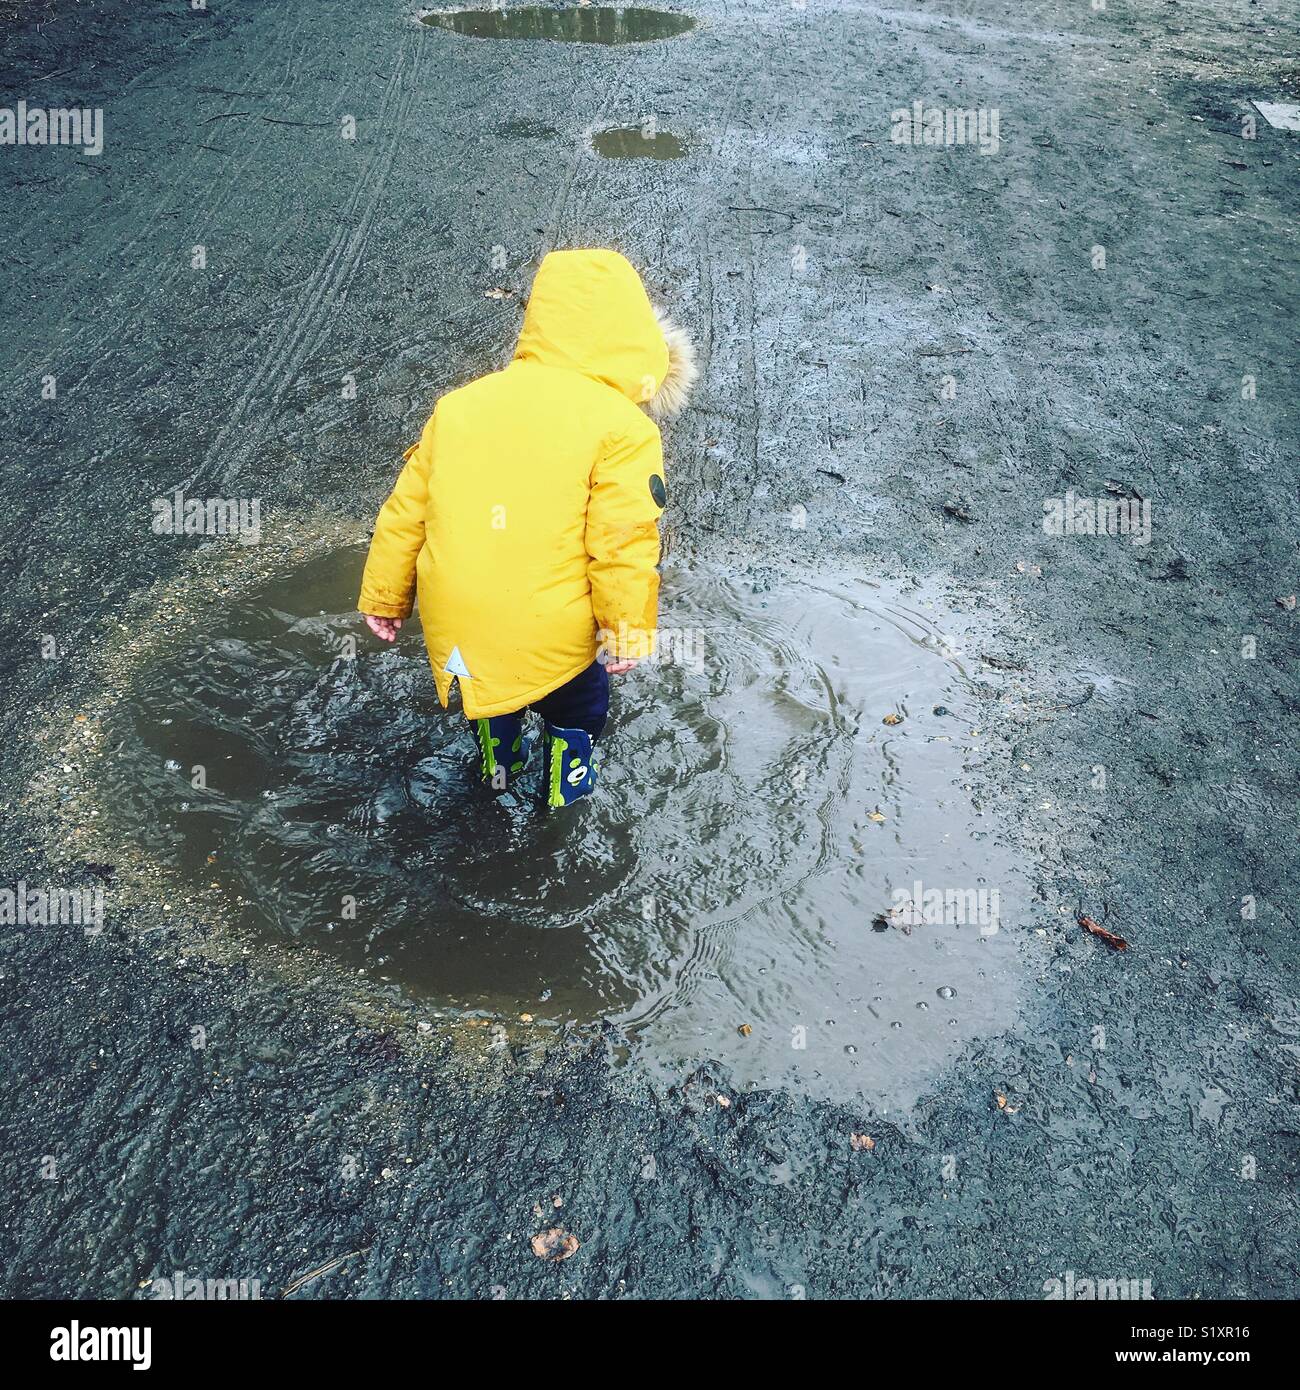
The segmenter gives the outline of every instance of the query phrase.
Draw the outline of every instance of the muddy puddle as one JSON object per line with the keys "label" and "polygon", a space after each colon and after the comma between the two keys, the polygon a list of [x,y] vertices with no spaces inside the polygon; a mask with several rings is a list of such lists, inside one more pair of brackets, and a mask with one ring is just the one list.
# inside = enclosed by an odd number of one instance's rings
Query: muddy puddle
{"label": "muddy puddle", "polygon": [[422,13],[422,24],[479,39],[531,40],[612,45],[647,42],[674,37],[694,28],[696,21],[687,15],[652,8],[592,6],[554,8],[537,6],[506,7],[499,9],[459,9]]}
{"label": "muddy puddle", "polygon": [[647,159],[667,161],[683,158],[687,152],[686,144],[677,136],[667,131],[650,130],[641,125],[605,129],[594,133],[591,138],[592,147],[601,157],[615,159]]}
{"label": "muddy puddle", "polygon": [[373,980],[393,981],[436,1013],[529,1014],[543,1024],[613,1020],[643,1061],[670,1070],[710,1057],[734,1067],[738,1081],[905,1103],[971,1038],[1008,1024],[1016,1011],[1015,946],[1028,896],[1016,866],[962,788],[965,762],[978,743],[975,702],[940,629],[942,612],[865,584],[805,584],[760,593],[706,566],[668,566],[663,580],[663,659],[618,682],[598,795],[567,814],[542,809],[536,767],[518,790],[497,799],[475,783],[465,720],[439,711],[417,624],[408,624],[397,647],[380,650],[352,613],[364,548],[329,554],[224,611],[137,678],[105,730],[113,751],[104,801],[117,832],[265,937],[312,944]]}

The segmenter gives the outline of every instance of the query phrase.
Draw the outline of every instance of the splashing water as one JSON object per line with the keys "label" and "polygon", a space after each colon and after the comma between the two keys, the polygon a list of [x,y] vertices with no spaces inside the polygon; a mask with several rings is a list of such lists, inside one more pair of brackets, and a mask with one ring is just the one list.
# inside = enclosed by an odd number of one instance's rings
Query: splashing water
{"label": "splashing water", "polygon": [[[539,766],[500,798],[477,783],[467,721],[438,707],[416,621],[408,622],[396,648],[378,650],[352,610],[364,550],[326,556],[208,621],[208,637],[143,670],[111,721],[118,746],[106,791],[121,831],[205,891],[219,894],[265,937],[309,942],[443,1010],[622,1025],[643,1059],[667,1068],[718,1057],[743,1081],[905,1101],[970,1038],[1009,1023],[1014,1011],[1016,967],[1009,931],[1024,892],[1021,872],[961,787],[972,699],[959,666],[926,616],[870,584],[800,585],[758,593],[716,568],[670,566],[664,578],[661,660],[617,681],[597,795],[565,813],[541,807]],[[890,907],[917,884],[998,895],[1002,922],[933,920]],[[946,1011],[917,1008],[939,994]]]}

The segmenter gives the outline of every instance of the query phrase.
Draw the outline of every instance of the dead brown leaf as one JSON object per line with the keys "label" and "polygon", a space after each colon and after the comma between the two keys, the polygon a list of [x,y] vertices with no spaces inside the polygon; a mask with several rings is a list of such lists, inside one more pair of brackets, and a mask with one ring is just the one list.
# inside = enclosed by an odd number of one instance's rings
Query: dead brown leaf
{"label": "dead brown leaf", "polygon": [[557,1262],[571,1257],[581,1246],[577,1238],[560,1227],[556,1227],[532,1236],[531,1243],[532,1252],[539,1258]]}
{"label": "dead brown leaf", "polygon": [[851,1149],[855,1151],[874,1151],[875,1141],[870,1135],[863,1133],[851,1133],[850,1138]]}
{"label": "dead brown leaf", "polygon": [[1104,928],[1093,919],[1085,915],[1080,914],[1078,918],[1079,923],[1084,930],[1098,937],[1114,950],[1123,951],[1128,950],[1128,944],[1125,940]]}

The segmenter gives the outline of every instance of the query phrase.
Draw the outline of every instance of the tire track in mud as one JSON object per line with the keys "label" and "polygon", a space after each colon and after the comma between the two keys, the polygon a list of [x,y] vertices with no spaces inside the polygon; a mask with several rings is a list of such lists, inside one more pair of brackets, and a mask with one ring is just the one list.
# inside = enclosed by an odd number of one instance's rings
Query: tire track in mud
{"label": "tire track in mud", "polygon": [[[591,165],[589,151],[580,146],[566,165],[538,242],[537,261],[547,251],[562,245],[570,227],[581,227],[592,193],[599,186],[598,169]],[[442,327],[462,351],[488,347],[500,338],[499,324],[494,318],[482,316],[478,303],[474,302],[449,313]],[[411,358],[420,359],[439,334],[418,333],[400,336],[374,350],[378,356],[392,356],[401,365]],[[604,120],[612,102],[636,62],[636,56],[630,56],[610,78],[602,100],[589,125],[594,126]],[[583,59],[581,55],[569,54],[573,71],[571,85],[575,94],[582,88],[579,69]],[[576,190],[579,196],[575,206],[569,208],[569,197]],[[422,43],[417,49],[416,67],[422,59],[424,47]],[[454,382],[461,369],[453,368],[450,380]],[[435,388],[432,394],[439,394],[451,386]],[[520,270],[531,262],[525,261]]]}
{"label": "tire track in mud", "polygon": [[[272,330],[275,337],[199,464],[179,486],[188,488],[205,475],[217,483],[230,479],[264,438],[285,395],[328,330],[328,317],[344,303],[366,246],[416,94],[423,51],[418,35],[404,35],[379,111],[380,124],[395,105],[389,132],[339,217],[339,224],[293,313],[284,325]],[[257,415],[228,460],[221,461],[229,441],[244,428],[252,404],[268,386],[270,395],[261,399]],[[409,82],[402,77],[409,61],[411,70]],[[359,218],[348,232],[348,225],[361,209]]]}
{"label": "tire track in mud", "polygon": [[[62,253],[45,260],[44,265],[51,278],[61,276],[80,254],[79,246],[70,243]],[[123,254],[153,229],[162,205],[156,206],[141,228],[120,248]],[[32,217],[14,238],[18,243],[33,232],[39,233],[47,220],[44,216],[37,215]],[[145,76],[156,71],[160,64],[153,64],[139,72],[125,83],[115,95],[120,99]],[[168,56],[173,59],[180,50],[187,48],[201,32],[197,30],[176,46]],[[64,323],[74,310],[70,309],[58,322]],[[196,162],[191,155],[188,160],[191,166]],[[48,76],[55,77],[65,74],[57,73]],[[38,82],[46,80],[39,77]]]}
{"label": "tire track in mud", "polygon": [[[576,150],[552,206],[544,236],[544,247],[554,249],[559,243],[561,223],[565,218],[569,196],[576,183],[582,196],[574,211],[574,218],[581,226],[581,214],[585,213],[589,203],[592,189],[597,184],[596,171],[589,166],[589,152],[584,138],[583,144]],[[636,59],[631,56],[610,79],[602,99],[590,123],[589,128],[604,120],[617,91],[621,88]],[[586,165],[585,177],[578,177]]]}
{"label": "tire track in mud", "polygon": [[[129,335],[154,301],[165,302],[173,285],[189,262],[179,253],[166,261],[162,276],[155,276],[156,264],[137,262],[126,283],[135,297],[135,306],[124,321],[117,322],[82,347],[81,356],[91,358],[85,370],[64,392],[67,397],[75,396],[110,356],[102,350],[113,340]],[[203,213],[190,224],[201,237],[236,189],[242,187],[250,165],[264,154],[264,141],[247,141],[245,154],[236,161],[226,161],[195,198],[186,198],[181,209],[207,199]],[[277,34],[266,42],[263,59],[247,74],[245,85],[259,82],[283,46],[298,43],[303,21],[300,17],[282,41]],[[163,212],[167,200],[160,200],[138,232],[121,248],[118,258],[122,258],[152,235],[168,212]],[[95,320],[88,316],[82,326],[69,335],[60,350],[64,358],[93,326]],[[75,296],[59,322],[60,327],[81,309],[81,296]],[[190,172],[198,166],[197,157],[191,154],[186,168],[174,186],[184,188]],[[282,95],[289,79],[288,74],[277,83],[269,95]]]}

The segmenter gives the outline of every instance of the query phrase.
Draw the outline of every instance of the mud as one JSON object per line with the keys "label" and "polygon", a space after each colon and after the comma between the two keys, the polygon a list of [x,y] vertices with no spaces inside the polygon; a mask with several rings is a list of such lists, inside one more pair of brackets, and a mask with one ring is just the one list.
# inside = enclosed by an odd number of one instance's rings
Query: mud
{"label": "mud", "polygon": [[[1297,1073],[1295,783],[1295,526],[1295,136],[1240,126],[1250,98],[1286,100],[1295,18],[1281,5],[878,7],[691,6],[693,33],[642,45],[507,43],[432,31],[397,3],[148,11],[122,3],[5,24],[6,88],[33,102],[104,107],[105,152],[6,147],[0,171],[15,228],[3,276],[3,802],[0,883],[107,884],[106,927],[0,930],[7,1219],[0,1237],[5,1292],[138,1297],[153,1276],[260,1277],[272,1291],[345,1254],[293,1297],[1039,1296],[1064,1272],[1152,1279],[1156,1296],[1293,1296],[1296,1286]],[[365,527],[438,393],[504,360],[533,267],[548,247],[596,243],[622,248],[705,347],[703,394],[668,437],[670,598],[685,628],[727,613],[732,642],[621,690],[603,794],[563,837],[530,806],[475,801],[412,644],[343,658],[345,593]],[[930,872],[1005,889],[998,933],[876,921],[889,891]],[[894,144],[890,114],[914,103],[1000,110],[999,151]],[[155,535],[152,499],[259,498],[262,540]],[[1044,533],[1043,502],[1073,494],[1150,500],[1152,539]],[[686,161],[593,160],[588,132],[644,122],[693,134]],[[529,869],[515,896],[478,851],[447,859],[460,824],[512,836]],[[527,1246],[557,1195],[582,1249],[557,1266]],[[315,910],[350,882],[385,905],[369,922]],[[1119,954],[1074,925],[1082,909],[1130,942]]]}

